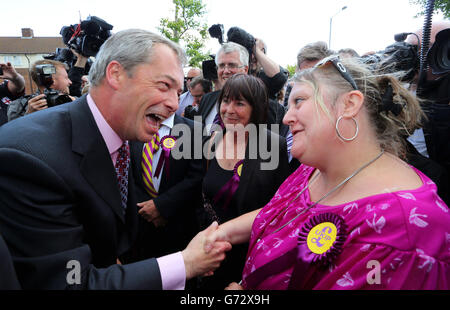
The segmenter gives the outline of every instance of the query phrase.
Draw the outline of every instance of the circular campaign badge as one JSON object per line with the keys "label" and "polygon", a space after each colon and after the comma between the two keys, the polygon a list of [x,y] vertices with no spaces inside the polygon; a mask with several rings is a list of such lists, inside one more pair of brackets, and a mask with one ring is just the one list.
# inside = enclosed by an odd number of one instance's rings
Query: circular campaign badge
{"label": "circular campaign badge", "polygon": [[336,240],[337,232],[337,228],[333,223],[329,222],[325,222],[320,224],[319,224],[312,228],[309,233],[307,239],[307,245],[309,250],[313,253],[318,254],[322,254],[329,250],[332,246]]}
{"label": "circular campaign badge", "polygon": [[237,166],[236,173],[237,173],[239,177],[241,177],[243,165],[243,163],[241,163]]}
{"label": "circular campaign badge", "polygon": [[174,137],[170,136],[167,136],[163,138],[161,142],[164,148],[169,149],[173,148],[175,145],[176,141]]}
{"label": "circular campaign badge", "polygon": [[298,244],[303,249],[311,254],[312,262],[317,262],[323,265],[327,265],[333,261],[342,251],[342,247],[347,237],[346,231],[347,227],[344,220],[341,216],[331,213],[325,213],[313,216],[302,226],[299,235]]}

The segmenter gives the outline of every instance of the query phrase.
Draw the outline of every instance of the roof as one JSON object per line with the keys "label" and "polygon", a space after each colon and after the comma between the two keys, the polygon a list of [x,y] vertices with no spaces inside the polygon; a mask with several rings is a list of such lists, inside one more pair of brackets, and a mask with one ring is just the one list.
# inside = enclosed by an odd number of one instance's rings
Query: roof
{"label": "roof", "polygon": [[19,54],[23,53],[38,54],[45,54],[55,52],[56,48],[62,48],[66,47],[62,40],[62,37],[35,37],[31,38],[13,37],[0,37],[0,53],[5,53]]}

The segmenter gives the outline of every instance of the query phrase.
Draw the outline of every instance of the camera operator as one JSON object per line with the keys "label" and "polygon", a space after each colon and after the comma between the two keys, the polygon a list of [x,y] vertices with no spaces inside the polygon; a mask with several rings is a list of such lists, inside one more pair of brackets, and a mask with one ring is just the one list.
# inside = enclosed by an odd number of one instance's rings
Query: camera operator
{"label": "camera operator", "polygon": [[79,97],[82,95],[82,90],[84,86],[85,82],[83,81],[82,77],[86,75],[85,67],[88,61],[88,57],[83,56],[81,53],[77,53],[75,49],[71,49],[72,53],[77,57],[77,59],[73,66],[69,69],[68,74],[69,79],[72,83],[69,87],[69,95]]}
{"label": "camera operator", "polygon": [[195,76],[190,83],[190,92],[193,99],[192,104],[187,106],[184,111],[182,115],[183,116],[192,120],[198,111],[200,104],[201,100],[205,94],[212,92],[212,82],[209,80],[203,78],[203,76]]}
{"label": "camera operator", "polygon": [[6,63],[0,63],[0,78],[5,80],[0,86],[0,126],[8,121],[7,114],[7,110],[9,105],[11,101],[23,95],[25,91],[25,82],[23,76],[18,73],[17,72],[10,62]]}
{"label": "camera operator", "polygon": [[[441,165],[445,170],[446,180],[439,182],[444,185],[438,184],[439,194],[448,205],[450,202],[450,148],[449,144],[450,138],[450,84],[449,51],[448,44],[450,32],[450,21],[441,21],[433,22],[430,35],[430,48],[428,52],[428,67],[425,81],[419,81],[419,77],[417,73],[412,81],[411,88],[413,91],[417,91],[417,95],[424,100],[423,107],[428,119],[424,123],[423,128],[416,130],[412,136],[408,138],[408,141],[413,144],[417,151]],[[415,35],[409,35],[406,39],[407,43],[415,45],[419,44]],[[433,58],[437,58],[442,68],[436,68]],[[421,41],[422,39],[422,28],[415,33]]]}
{"label": "camera operator", "polygon": [[[34,63],[31,70],[31,77],[38,87],[38,91],[34,94],[30,96],[24,96],[11,102],[7,112],[9,121],[13,120],[22,116],[28,114],[45,109],[49,107],[47,95],[45,93],[48,87],[57,92],[66,96],[62,98],[66,102],[70,100],[74,100],[75,98],[68,96],[69,92],[69,87],[72,83],[68,76],[65,64],[57,61],[50,60],[44,59],[46,60],[40,60]],[[49,85],[46,85],[42,78],[44,73],[38,71],[43,65],[47,65],[50,67],[54,66],[55,72],[49,76],[50,80]]]}
{"label": "camera operator", "polygon": [[202,73],[201,69],[197,68],[191,68],[188,72],[186,78],[186,83],[185,83],[187,91],[180,96],[179,101],[179,106],[176,112],[177,115],[182,116],[183,113],[186,107],[192,104],[194,100],[193,96],[191,94],[191,81],[196,77],[201,75]]}
{"label": "camera operator", "polygon": [[261,39],[255,38],[255,44],[253,48],[253,52],[251,56],[250,73],[259,78],[263,81],[266,86],[268,91],[269,99],[276,100],[278,92],[282,89],[286,82],[288,78],[288,71],[283,68],[267,56],[267,45]]}

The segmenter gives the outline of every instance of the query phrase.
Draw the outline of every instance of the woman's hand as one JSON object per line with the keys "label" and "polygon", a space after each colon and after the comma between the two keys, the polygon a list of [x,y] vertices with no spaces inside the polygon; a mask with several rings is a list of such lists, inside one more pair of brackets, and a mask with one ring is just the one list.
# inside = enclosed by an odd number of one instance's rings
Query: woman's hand
{"label": "woman's hand", "polygon": [[225,289],[226,290],[244,290],[243,286],[242,286],[239,284],[235,282],[233,282],[229,284]]}

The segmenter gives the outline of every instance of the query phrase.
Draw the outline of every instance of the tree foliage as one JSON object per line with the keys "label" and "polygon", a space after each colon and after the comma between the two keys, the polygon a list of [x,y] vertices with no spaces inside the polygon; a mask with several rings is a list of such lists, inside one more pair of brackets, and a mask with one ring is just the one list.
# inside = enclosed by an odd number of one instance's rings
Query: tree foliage
{"label": "tree foliage", "polygon": [[208,36],[207,25],[203,20],[203,18],[206,13],[205,5],[203,5],[202,0],[173,0],[174,7],[175,7],[173,19],[165,18],[160,18],[160,25],[158,28],[162,35],[179,44],[185,49],[188,57],[190,66],[200,67],[201,62],[209,58],[208,53],[202,53],[202,50],[205,46],[205,42]]}
{"label": "tree foliage", "polygon": [[[442,12],[445,18],[450,18],[450,0],[436,0],[434,6],[434,13]],[[428,0],[410,0],[410,4],[411,3],[419,5],[422,9],[422,11],[418,13],[418,16],[421,16],[425,14]]]}

